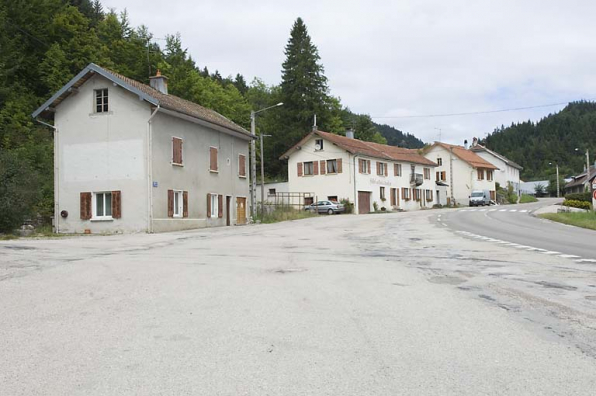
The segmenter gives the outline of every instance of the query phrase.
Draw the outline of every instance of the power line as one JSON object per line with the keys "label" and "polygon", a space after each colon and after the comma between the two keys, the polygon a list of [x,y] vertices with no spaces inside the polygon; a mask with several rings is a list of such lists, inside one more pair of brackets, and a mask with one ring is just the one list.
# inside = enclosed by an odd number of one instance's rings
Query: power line
{"label": "power line", "polygon": [[[569,101],[565,102],[561,102],[557,103],[540,105],[523,107],[494,110],[454,113],[437,114],[419,115],[395,116],[371,116],[371,118],[376,119],[389,119],[412,118],[431,118],[438,117],[461,116],[487,114],[505,112],[524,110],[539,108],[550,107],[562,105],[566,105],[570,103]],[[584,100],[591,101],[596,99],[596,98],[589,99]]]}

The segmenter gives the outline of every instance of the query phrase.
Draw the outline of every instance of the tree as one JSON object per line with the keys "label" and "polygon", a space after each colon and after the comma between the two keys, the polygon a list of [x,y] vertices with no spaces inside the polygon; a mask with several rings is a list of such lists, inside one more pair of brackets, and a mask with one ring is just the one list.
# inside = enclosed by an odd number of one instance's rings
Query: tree
{"label": "tree", "polygon": [[537,197],[540,197],[545,195],[546,188],[543,184],[539,183],[540,184],[536,184],[534,189]]}

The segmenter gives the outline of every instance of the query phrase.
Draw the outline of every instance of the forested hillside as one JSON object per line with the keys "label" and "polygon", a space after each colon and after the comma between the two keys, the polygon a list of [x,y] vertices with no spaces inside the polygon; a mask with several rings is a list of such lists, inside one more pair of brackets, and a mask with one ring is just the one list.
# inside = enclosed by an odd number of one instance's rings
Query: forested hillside
{"label": "forested hillside", "polygon": [[498,128],[483,141],[487,147],[504,155],[523,166],[522,177],[525,180],[549,179],[555,172],[554,164],[558,162],[561,176],[567,176],[579,173],[585,168],[585,150],[589,148],[593,162],[596,152],[596,103],[583,101],[571,103],[560,112],[547,116],[536,123],[529,121]]}
{"label": "forested hillside", "polygon": [[[162,48],[155,42],[148,28],[131,26],[126,12],[106,11],[99,0],[0,0],[0,213],[0,231],[20,222],[25,217],[38,214],[48,218],[52,213],[53,191],[53,138],[51,129],[34,121],[30,115],[35,109],[88,64],[92,62],[145,83],[158,69],[169,78],[170,93],[212,108],[244,127],[250,127],[250,109],[257,110],[283,101],[284,106],[259,114],[257,122],[258,129],[272,136],[266,139],[265,150],[267,175],[286,177],[286,162],[277,160],[279,156],[311,130],[315,113],[319,129],[341,134],[351,126],[359,139],[396,144],[417,145],[416,139],[374,124],[368,115],[354,114],[335,97],[331,95],[321,59],[303,21],[299,17],[291,28],[289,39],[285,48],[286,59],[282,66],[281,85],[269,86],[257,78],[248,83],[243,75],[224,77],[216,70],[212,72],[186,51],[179,35],[168,35]],[[385,130],[386,139],[378,131]]]}
{"label": "forested hillside", "polygon": [[382,136],[387,140],[387,144],[401,147],[412,148],[420,148],[424,147],[424,142],[419,139],[413,135],[408,133],[405,133],[391,126],[384,124],[376,124],[375,122],[375,126]]}

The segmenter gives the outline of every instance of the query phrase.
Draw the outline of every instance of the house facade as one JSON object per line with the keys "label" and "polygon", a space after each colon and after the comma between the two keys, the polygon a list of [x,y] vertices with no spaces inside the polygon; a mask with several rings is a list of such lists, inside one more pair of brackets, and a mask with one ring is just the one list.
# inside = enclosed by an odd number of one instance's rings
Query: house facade
{"label": "house facade", "polygon": [[215,112],[167,93],[167,78],[160,75],[151,78],[151,87],[96,65],[90,64],[38,109],[32,117],[53,120],[55,167],[55,231],[62,233],[105,233],[158,232],[246,223],[249,186],[247,177],[249,144],[252,137],[246,130]]}
{"label": "house facade", "polygon": [[346,137],[316,130],[304,138],[280,158],[288,160],[288,190],[296,193],[305,192],[313,194],[312,198],[306,198],[304,204],[320,200],[342,201],[347,200],[354,204],[354,212],[360,214],[370,213],[375,207],[379,210],[414,210],[431,207],[436,203],[435,194],[435,182],[432,178],[436,164],[420,155],[414,150],[407,149],[358,140],[353,137],[353,133],[348,132]]}
{"label": "house facade", "polygon": [[496,200],[495,172],[499,169],[498,168],[474,152],[469,150],[462,146],[453,145],[437,142],[425,150],[424,156],[429,160],[436,162],[437,166],[435,170],[435,181],[446,184],[447,204],[469,205],[469,196],[473,190],[486,190],[490,191],[491,199]]}
{"label": "house facade", "polygon": [[494,179],[501,187],[505,188],[509,185],[513,186],[513,191],[519,196],[521,192],[521,188],[520,173],[523,167],[500,154],[497,153],[479,144],[476,144],[476,139],[469,149],[483,159],[497,167],[498,169],[494,171]]}
{"label": "house facade", "polygon": [[564,188],[565,194],[578,193],[582,193],[590,190],[591,184],[596,183],[596,163],[591,166],[590,175],[590,180],[588,180],[587,173],[585,170],[580,175],[572,176],[570,182],[566,183]]}

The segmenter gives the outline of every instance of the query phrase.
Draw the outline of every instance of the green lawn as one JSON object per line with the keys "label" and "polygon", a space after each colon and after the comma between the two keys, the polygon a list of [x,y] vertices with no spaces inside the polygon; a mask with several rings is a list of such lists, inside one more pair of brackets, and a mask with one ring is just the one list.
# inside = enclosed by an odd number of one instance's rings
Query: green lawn
{"label": "green lawn", "polygon": [[538,200],[537,198],[531,195],[523,194],[522,194],[520,198],[520,203],[528,203],[537,202]]}
{"label": "green lawn", "polygon": [[540,214],[539,216],[550,220],[559,222],[580,227],[596,230],[596,213],[593,211],[589,212],[582,212],[560,213],[550,213]]}

